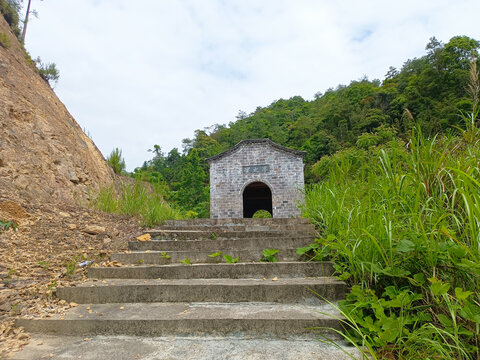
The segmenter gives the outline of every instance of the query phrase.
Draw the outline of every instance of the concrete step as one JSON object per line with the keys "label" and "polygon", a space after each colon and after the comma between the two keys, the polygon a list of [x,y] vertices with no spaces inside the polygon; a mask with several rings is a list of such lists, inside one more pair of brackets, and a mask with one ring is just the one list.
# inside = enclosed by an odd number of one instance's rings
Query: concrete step
{"label": "concrete step", "polygon": [[30,343],[20,352],[14,355],[10,360],[28,360],[49,359],[51,353],[54,359],[70,359],[93,360],[104,359],[127,360],[137,359],[146,360],[183,360],[187,359],[204,360],[299,360],[340,360],[365,359],[357,349],[343,343],[340,339],[336,340],[339,347],[315,340],[310,334],[300,335],[288,335],[279,337],[239,335],[223,336],[208,335],[204,336],[186,335],[187,336],[174,335],[147,337],[119,335],[92,335],[87,338],[83,336],[47,335],[36,333],[32,335]]}
{"label": "concrete step", "polygon": [[67,301],[81,304],[88,303],[99,303],[103,304],[121,302],[130,303],[145,302],[275,302],[288,304],[299,303],[319,304],[323,302],[322,298],[332,301],[344,298],[346,284],[330,277],[324,277],[304,279],[298,278],[279,278],[275,281],[271,278],[266,280],[258,279],[177,279],[173,280],[155,279],[146,280],[134,279],[119,279],[87,282],[79,286],[73,287],[63,287],[57,288],[56,293],[58,297]]}
{"label": "concrete step", "polygon": [[206,218],[208,219],[199,219],[177,220],[167,220],[164,225],[180,227],[185,226],[204,226],[208,227],[221,226],[267,226],[298,225],[311,224],[310,219],[304,218],[277,218],[265,219],[243,218],[236,218],[212,219]]}
{"label": "concrete step", "polygon": [[[120,253],[111,255],[111,260],[127,264],[159,264],[164,265],[176,263],[188,257],[192,263],[225,263],[224,255],[229,255],[233,257],[239,257],[239,261],[246,262],[259,262],[263,257],[263,250],[225,250],[217,249],[206,251],[175,251],[163,252],[159,251],[143,252]],[[296,255],[296,249],[281,249],[275,256],[278,261],[294,261],[309,260],[304,256]],[[222,250],[222,254],[215,257],[208,257],[217,252]],[[166,258],[167,254],[170,258]]]}
{"label": "concrete step", "polygon": [[199,231],[221,232],[238,231],[245,231],[249,232],[254,231],[304,231],[310,233],[314,233],[314,229],[312,225],[307,223],[303,224],[288,224],[280,225],[282,224],[262,225],[250,225],[242,224],[220,225],[212,226],[188,224],[180,225],[163,225],[157,229],[161,230],[175,230],[182,231],[180,230]]}
{"label": "concrete step", "polygon": [[165,240],[139,241],[130,241],[128,245],[129,250],[138,251],[152,250],[161,251],[209,251],[214,252],[218,249],[243,250],[262,250],[267,248],[284,249],[291,249],[306,246],[314,242],[314,238],[309,236],[294,236],[287,238],[277,238],[273,237],[259,238],[254,237],[235,239],[230,239],[186,240]]}
{"label": "concrete step", "polygon": [[292,230],[279,230],[257,231],[230,231],[216,232],[208,230],[165,230],[160,229],[156,230],[152,230],[145,232],[150,234],[153,239],[176,239],[199,240],[210,240],[252,238],[276,238],[278,239],[310,235],[313,239],[314,235],[313,231],[311,234],[304,231]]}
{"label": "concrete step", "polygon": [[331,262],[307,262],[247,263],[243,263],[231,264],[224,263],[216,264],[193,264],[189,266],[182,264],[142,266],[102,267],[91,267],[87,273],[90,278],[105,279],[213,279],[225,278],[230,279],[255,278],[258,279],[278,277],[291,278],[295,277],[302,278],[308,277],[331,276],[334,270]]}
{"label": "concrete step", "polygon": [[290,305],[270,303],[258,303],[253,302],[244,304],[232,303],[138,303],[84,304],[70,310],[63,319],[59,314],[47,319],[18,319],[15,325],[25,327],[26,331],[45,334],[78,335],[85,336],[98,334],[115,335],[157,336],[174,334],[179,335],[227,335],[231,334],[240,335],[280,335],[313,334],[312,327],[340,328],[337,311],[329,305],[325,304],[321,306]]}

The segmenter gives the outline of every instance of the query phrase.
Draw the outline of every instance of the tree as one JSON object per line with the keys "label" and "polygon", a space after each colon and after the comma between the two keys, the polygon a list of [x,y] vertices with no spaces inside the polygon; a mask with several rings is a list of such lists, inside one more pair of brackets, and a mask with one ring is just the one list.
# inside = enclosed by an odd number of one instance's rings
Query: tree
{"label": "tree", "polygon": [[202,166],[200,158],[196,149],[192,149],[186,158],[186,162],[183,169],[179,188],[176,194],[177,203],[184,211],[194,211],[201,217],[206,217],[208,214],[208,198],[207,175]]}
{"label": "tree", "polygon": [[54,86],[58,81],[60,75],[55,63],[43,63],[40,58],[41,57],[37,57],[35,60],[36,65],[40,75],[51,87],[53,82]]}
{"label": "tree", "polygon": [[119,148],[115,148],[111,153],[107,159],[107,163],[112,167],[113,171],[117,174],[121,174],[125,172],[126,166],[124,159],[122,157],[122,152]]}

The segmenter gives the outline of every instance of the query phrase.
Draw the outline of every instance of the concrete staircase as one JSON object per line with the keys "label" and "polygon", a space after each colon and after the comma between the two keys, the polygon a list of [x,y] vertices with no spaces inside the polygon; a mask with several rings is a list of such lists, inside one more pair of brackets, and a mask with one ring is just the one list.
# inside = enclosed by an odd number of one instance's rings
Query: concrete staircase
{"label": "concrete staircase", "polygon": [[[121,267],[92,267],[87,271],[91,281],[76,287],[57,288],[57,296],[80,305],[71,309],[64,318],[56,317],[45,319],[22,319],[17,321],[17,326],[24,326],[27,331],[53,334],[87,336],[94,335],[164,336],[168,335],[191,336],[271,336],[276,337],[314,334],[311,327],[341,328],[334,317],[339,315],[322,298],[333,302],[344,297],[345,284],[332,277],[332,263],[306,262],[295,253],[297,248],[313,242],[315,233],[308,219],[200,219],[195,220],[169,221],[161,228],[150,232],[152,241],[133,241],[129,243],[130,252],[112,255],[112,260],[122,263]],[[278,249],[277,262],[260,262],[263,249]],[[240,257],[236,264],[226,264],[223,255]],[[191,266],[178,262],[189,257]],[[207,256],[220,251],[222,255],[215,257]]]}

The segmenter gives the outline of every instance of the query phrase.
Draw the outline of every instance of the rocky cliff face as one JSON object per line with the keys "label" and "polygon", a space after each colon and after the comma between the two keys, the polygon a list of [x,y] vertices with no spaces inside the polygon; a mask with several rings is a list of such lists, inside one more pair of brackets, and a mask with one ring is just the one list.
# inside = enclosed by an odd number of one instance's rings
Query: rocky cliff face
{"label": "rocky cliff face", "polygon": [[114,177],[113,172],[91,139],[87,137],[47,83],[38,75],[33,66],[27,63],[24,51],[0,14],[0,32],[8,34],[10,41],[10,48],[5,48],[0,45],[0,197],[27,202],[39,203],[52,202],[70,202],[83,203],[87,200],[88,192],[113,181]]}

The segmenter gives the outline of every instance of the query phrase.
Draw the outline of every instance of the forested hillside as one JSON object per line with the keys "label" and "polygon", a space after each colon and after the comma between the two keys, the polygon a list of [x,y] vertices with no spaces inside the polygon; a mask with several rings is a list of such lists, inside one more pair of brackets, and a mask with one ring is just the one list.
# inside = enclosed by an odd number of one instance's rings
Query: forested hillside
{"label": "forested hillside", "polygon": [[251,114],[240,111],[235,121],[225,125],[214,125],[209,129],[197,130],[193,139],[183,139],[183,150],[173,149],[166,155],[158,144],[152,149],[154,157],[135,170],[135,175],[159,184],[167,198],[186,211],[193,211],[200,216],[208,216],[208,168],[204,159],[227,149],[242,140],[252,138],[268,138],[281,145],[306,151],[306,182],[310,183],[321,178],[324,170],[320,163],[314,166],[322,157],[333,154],[339,150],[351,147],[367,148],[385,143],[395,138],[406,138],[413,125],[418,124],[426,136],[449,131],[465,126],[460,114],[471,109],[471,99],[467,93],[470,61],[478,55],[479,42],[466,36],[456,36],[445,44],[432,37],[426,46],[426,53],[423,57],[407,60],[401,69],[390,68],[383,81],[362,79],[317,93],[313,101],[307,101],[298,95],[287,100],[281,99],[265,107],[259,107]]}

